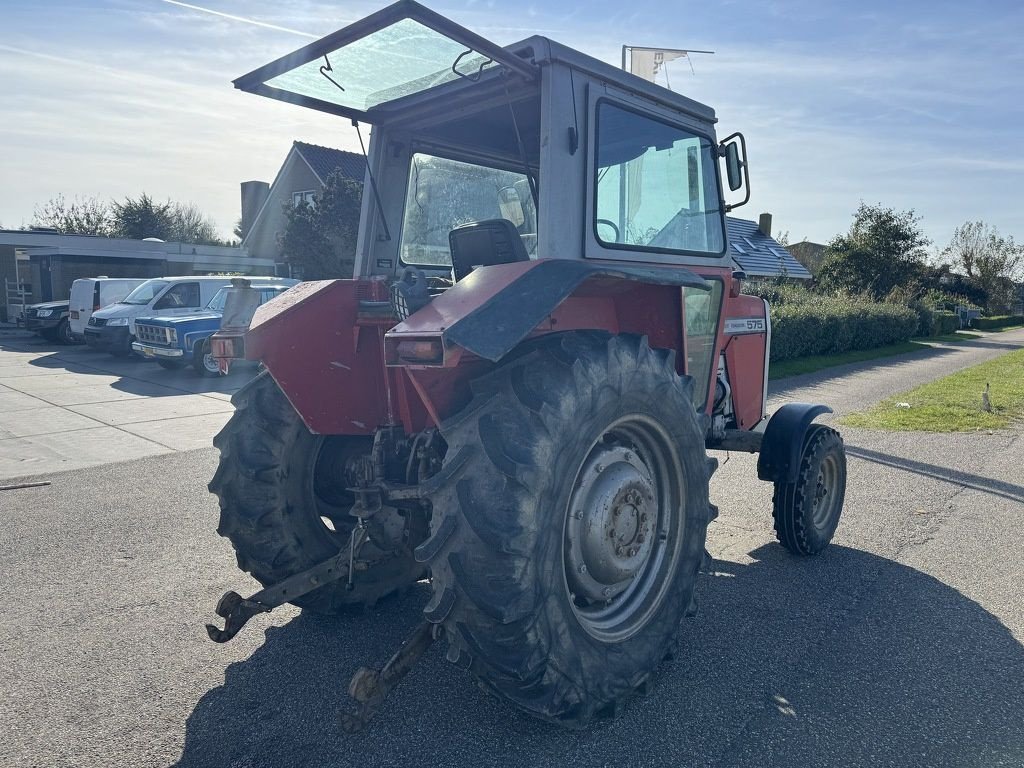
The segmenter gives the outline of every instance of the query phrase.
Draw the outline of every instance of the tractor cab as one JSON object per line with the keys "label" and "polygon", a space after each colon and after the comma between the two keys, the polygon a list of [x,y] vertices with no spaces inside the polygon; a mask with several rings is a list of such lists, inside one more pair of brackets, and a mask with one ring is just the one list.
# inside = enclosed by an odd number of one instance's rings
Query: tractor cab
{"label": "tractor cab", "polygon": [[[477,266],[521,259],[573,259],[728,269],[719,155],[734,164],[727,178],[740,178],[741,154],[720,150],[715,137],[712,109],[538,35],[503,48],[412,1],[404,0],[234,81],[237,88],[372,125],[355,276],[400,276],[407,267],[445,276],[453,269],[453,246],[471,248]],[[456,280],[469,271],[456,265]],[[464,229],[485,222],[478,233]]]}

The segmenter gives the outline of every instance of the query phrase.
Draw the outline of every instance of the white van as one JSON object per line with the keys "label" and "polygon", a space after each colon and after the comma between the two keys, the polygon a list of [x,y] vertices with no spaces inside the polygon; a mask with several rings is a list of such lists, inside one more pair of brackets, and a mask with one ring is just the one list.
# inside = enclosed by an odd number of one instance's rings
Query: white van
{"label": "white van", "polygon": [[[127,355],[132,353],[131,345],[135,338],[135,319],[145,317],[170,317],[192,313],[207,305],[220,288],[230,285],[231,276],[176,276],[150,279],[142,283],[118,303],[93,312],[84,330],[85,341],[91,347],[117,355]],[[282,279],[273,277],[247,277],[254,286],[266,282],[280,284]]]}
{"label": "white van", "polygon": [[78,279],[73,282],[70,294],[70,311],[69,322],[72,335],[79,340],[83,340],[85,328],[93,312],[122,300],[137,287],[146,281],[146,278],[110,278],[104,277]]}

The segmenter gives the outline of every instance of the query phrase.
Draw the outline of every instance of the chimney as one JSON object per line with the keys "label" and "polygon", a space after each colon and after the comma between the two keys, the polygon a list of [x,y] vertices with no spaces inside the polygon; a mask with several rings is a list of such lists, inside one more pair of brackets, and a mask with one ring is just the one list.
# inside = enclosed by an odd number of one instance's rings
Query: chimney
{"label": "chimney", "polygon": [[772,213],[760,213],[758,224],[758,229],[761,234],[768,237],[772,237]]}
{"label": "chimney", "polygon": [[249,181],[241,183],[241,234],[243,239],[246,237],[259,212],[269,195],[270,185],[263,181]]}

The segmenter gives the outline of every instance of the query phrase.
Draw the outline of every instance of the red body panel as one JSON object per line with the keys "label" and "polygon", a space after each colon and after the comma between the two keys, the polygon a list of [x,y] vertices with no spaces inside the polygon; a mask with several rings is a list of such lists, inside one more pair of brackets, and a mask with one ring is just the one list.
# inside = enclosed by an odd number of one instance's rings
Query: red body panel
{"label": "red body panel", "polygon": [[324,434],[372,434],[379,425],[391,422],[397,412],[392,381],[385,386],[382,339],[385,331],[394,321],[358,317],[359,293],[366,291],[366,281],[334,280],[300,284],[276,301],[261,305],[246,336],[245,351],[247,358],[262,361],[311,431]]}
{"label": "red body panel", "polygon": [[[733,406],[738,428],[750,430],[763,418],[765,405],[764,401],[765,379],[767,375],[766,354],[767,322],[765,301],[757,297],[745,295],[726,299],[726,311],[723,319],[721,337],[727,345],[725,351],[726,366],[733,399]],[[725,329],[729,318],[736,319],[759,318],[765,320],[764,329],[758,333],[725,334]]]}
{"label": "red body panel", "polygon": [[[245,339],[245,357],[262,361],[311,431],[322,434],[371,434],[382,424],[402,424],[408,434],[436,424],[465,404],[470,396],[468,381],[494,365],[460,349],[446,350],[443,365],[385,365],[385,332],[389,347],[403,339],[439,338],[446,328],[488,302],[497,292],[534,267],[537,261],[489,267],[486,282],[472,274],[397,326],[390,317],[359,308],[361,300],[379,301],[383,292],[377,281],[339,280],[305,283],[258,309]],[[582,285],[558,306],[536,327],[531,336],[585,329],[646,335],[652,347],[677,350],[677,366],[682,374],[686,359],[682,288],[598,276]],[[747,429],[761,419],[765,335],[727,336],[722,321],[717,338],[710,337],[702,342],[714,348],[714,361],[724,347],[739,425]],[[764,317],[764,303],[753,297],[730,298],[725,290],[723,314],[727,317]],[[703,275],[729,282],[728,270],[713,270]],[[710,380],[695,384],[709,387]]]}

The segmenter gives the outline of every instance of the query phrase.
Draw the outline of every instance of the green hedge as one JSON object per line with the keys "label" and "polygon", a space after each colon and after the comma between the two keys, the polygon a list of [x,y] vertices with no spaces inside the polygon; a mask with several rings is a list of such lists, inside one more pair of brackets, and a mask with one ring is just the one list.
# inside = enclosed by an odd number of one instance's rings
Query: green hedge
{"label": "green hedge", "polygon": [[941,336],[951,334],[959,330],[960,326],[959,316],[956,313],[943,311],[939,311],[934,313],[935,320],[932,335]]}
{"label": "green hedge", "polygon": [[975,318],[971,321],[971,327],[980,330],[995,330],[1009,326],[1024,325],[1024,315],[1005,315],[1001,316],[983,317]]}
{"label": "green hedge", "polygon": [[917,332],[919,321],[918,313],[907,307],[899,305],[821,296],[814,304],[785,304],[772,310],[772,339],[771,358],[779,361],[814,355],[827,355],[888,345],[907,341]]}

